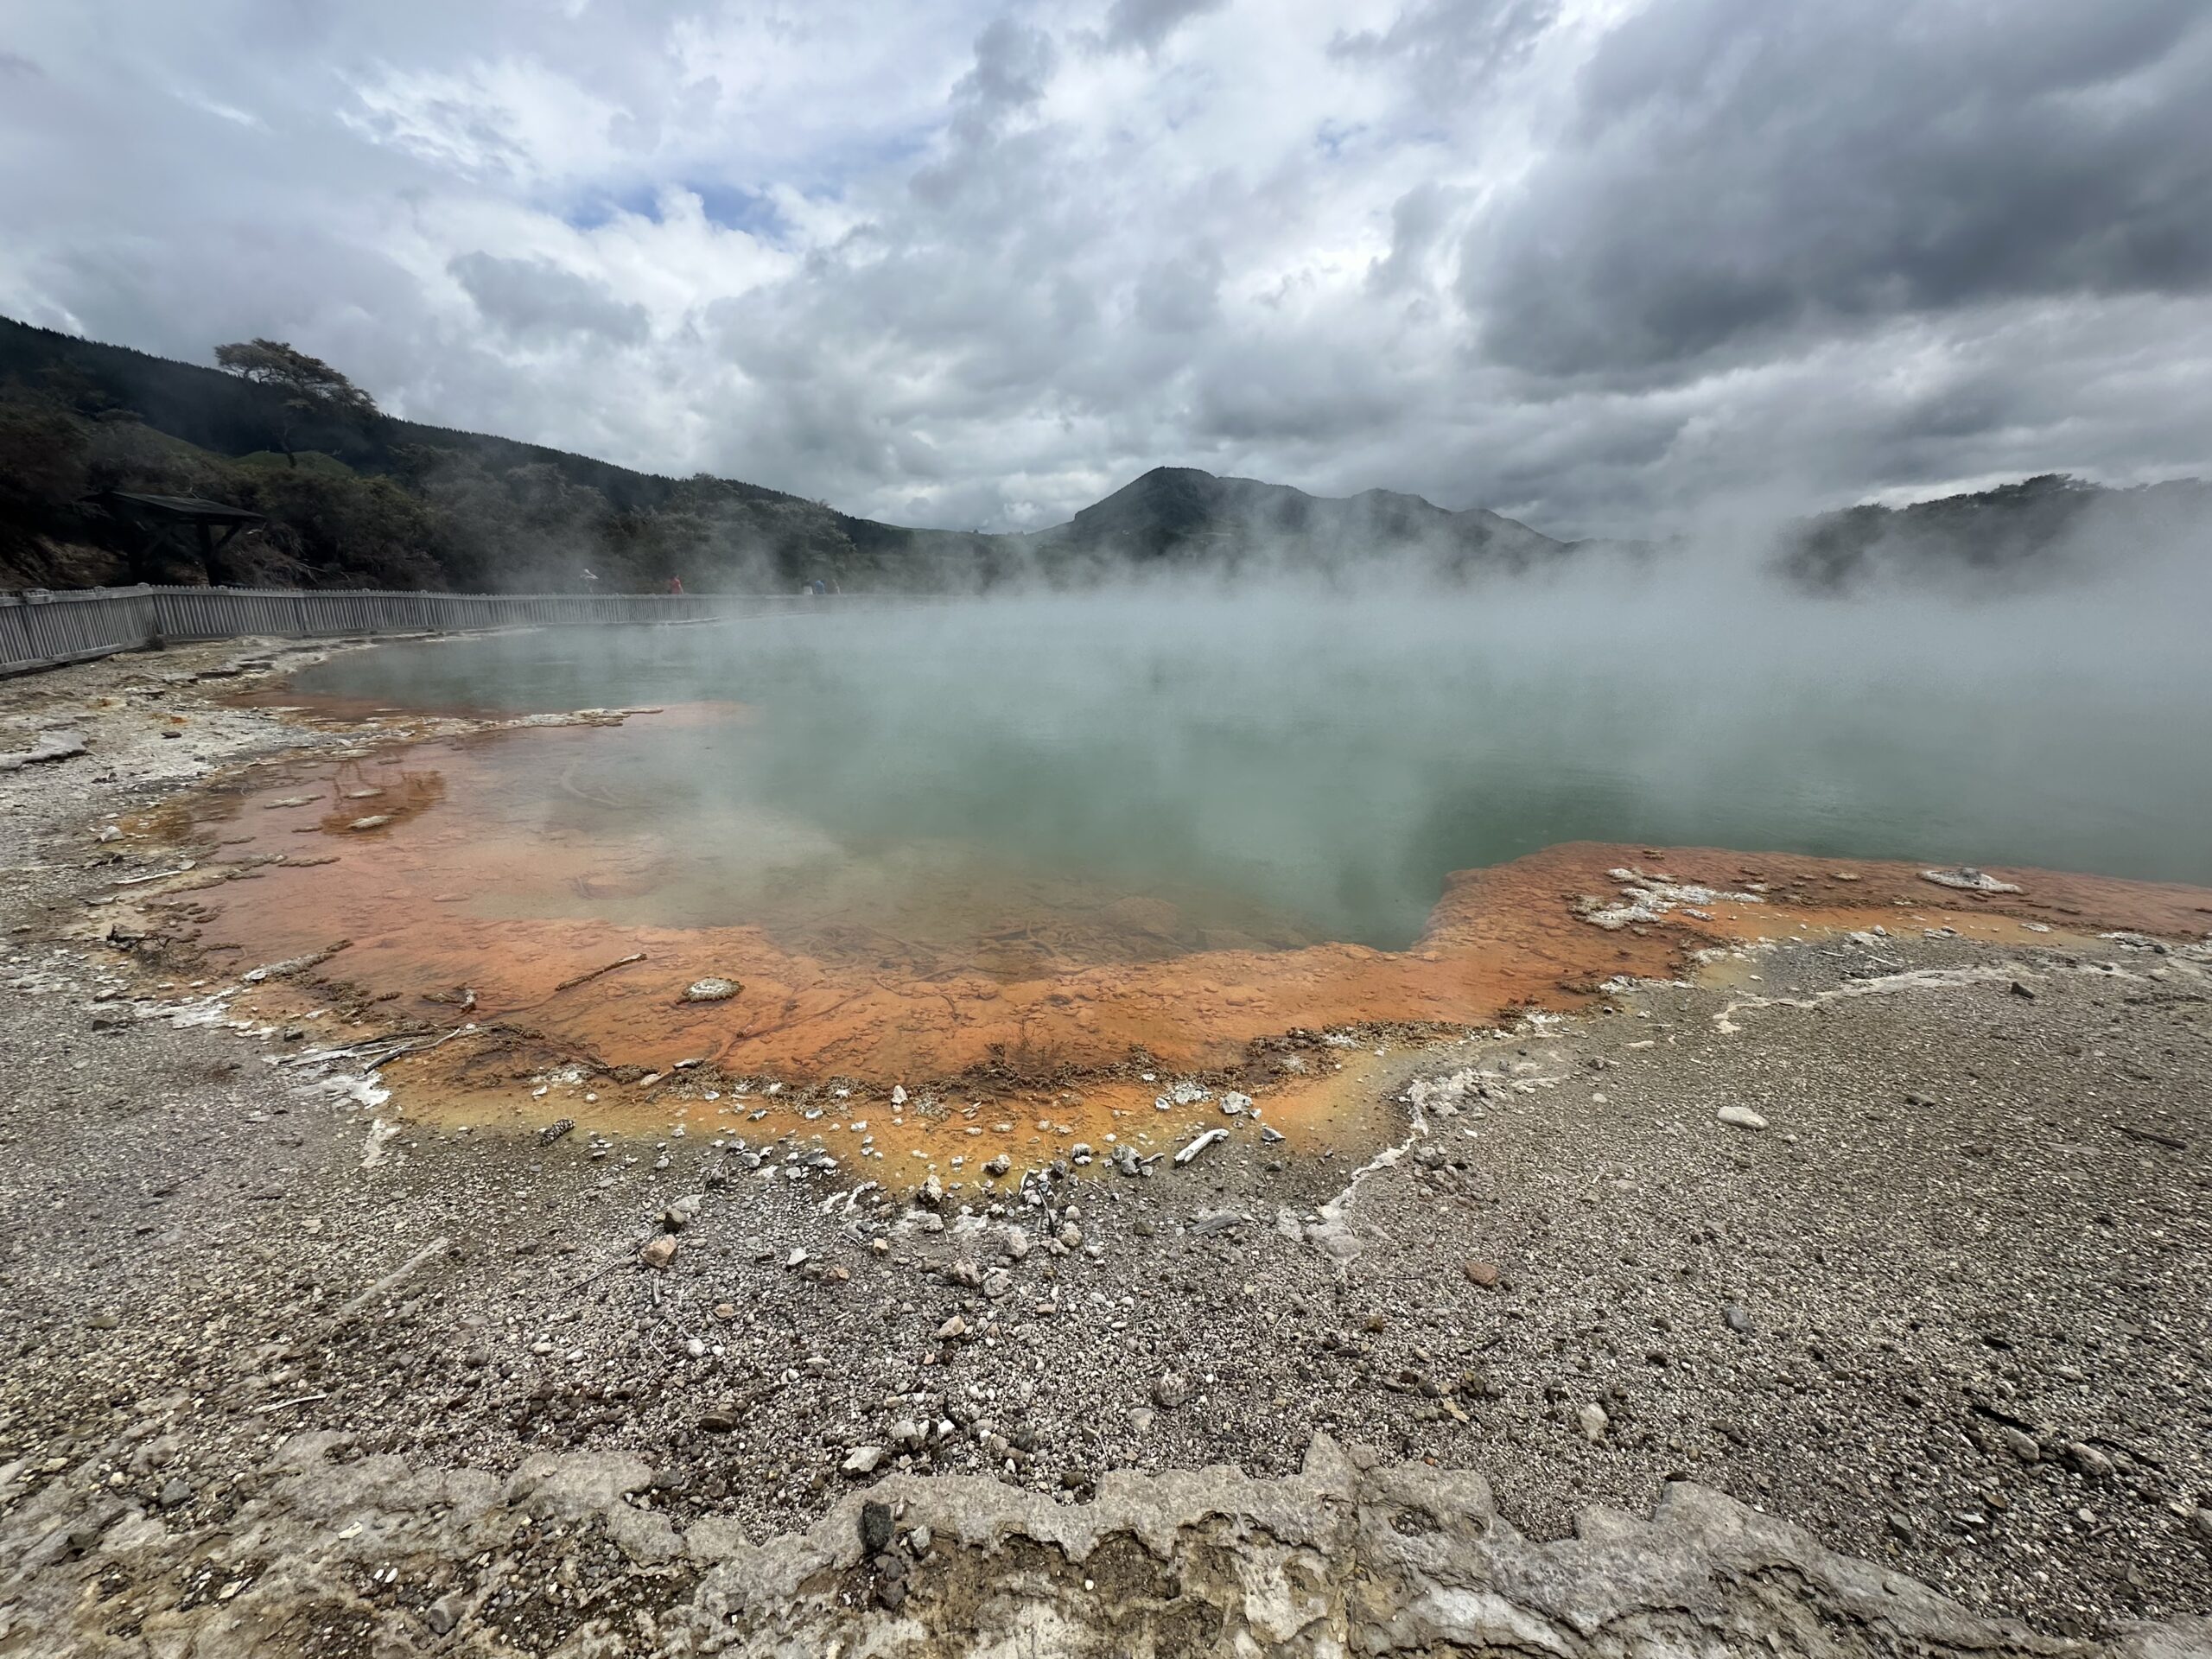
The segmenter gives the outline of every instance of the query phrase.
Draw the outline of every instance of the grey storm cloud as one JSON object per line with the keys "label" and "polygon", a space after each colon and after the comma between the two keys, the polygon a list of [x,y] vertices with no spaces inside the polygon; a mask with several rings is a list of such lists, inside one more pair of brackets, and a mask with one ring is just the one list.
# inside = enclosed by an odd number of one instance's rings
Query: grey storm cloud
{"label": "grey storm cloud", "polygon": [[1392,204],[1390,246],[1387,257],[1375,262],[1369,272],[1370,285],[1379,292],[1398,292],[1421,282],[1432,255],[1450,223],[1459,193],[1433,181],[1425,181],[1403,194]]}
{"label": "grey storm cloud", "polygon": [[545,340],[571,334],[590,334],[615,343],[633,344],[647,337],[650,321],[642,305],[620,302],[600,284],[543,260],[503,257],[479,251],[454,258],[448,267],[486,319],[518,340]]}
{"label": "grey storm cloud", "polygon": [[1415,85],[1433,101],[1459,96],[1525,55],[1559,17],[1561,0],[1424,0],[1402,10],[1386,28],[1338,33],[1328,46],[1332,56],[1350,62],[1400,62],[1409,67]]}
{"label": "grey storm cloud", "polygon": [[0,64],[0,311],[196,361],[226,339],[283,337],[344,367],[392,410],[677,474],[708,469],[908,522],[1004,528],[1052,522],[1162,461],[1278,480],[1331,494],[1382,486],[1511,513],[1560,535],[1661,533],[1715,500],[1780,496],[1796,511],[2064,469],[2120,482],[2212,469],[2212,12],[2199,0],[816,0],[805,8],[732,7],[714,0],[565,4],[554,29],[541,0],[329,8],[113,0],[108,7],[23,8]]}
{"label": "grey storm cloud", "polygon": [[1153,329],[1167,334],[1191,334],[1204,328],[1218,315],[1218,291],[1224,269],[1218,251],[1204,246],[1189,251],[1181,257],[1155,264],[1141,277],[1135,290],[1135,315]]}
{"label": "grey storm cloud", "polygon": [[2024,0],[1996,14],[1979,4],[1932,3],[1891,14],[1880,8],[1771,5],[1764,0],[1686,0],[1646,10],[1609,38],[1581,73],[1576,115],[1561,143],[1531,169],[1506,209],[1469,235],[1462,287],[1493,359],[1547,374],[1643,371],[1776,334],[2021,296],[2203,292],[2212,276],[2212,13],[2197,0],[2127,0],[2091,7]]}
{"label": "grey storm cloud", "polygon": [[993,21],[976,39],[973,67],[955,85],[954,102],[988,121],[1007,112],[1035,104],[1042,98],[1058,55],[1050,35],[1003,16]]}
{"label": "grey storm cloud", "polygon": [[1114,0],[1106,15],[1103,34],[1106,44],[1114,48],[1138,48],[1147,50],[1156,50],[1177,28],[1197,16],[1222,10],[1229,0]]}

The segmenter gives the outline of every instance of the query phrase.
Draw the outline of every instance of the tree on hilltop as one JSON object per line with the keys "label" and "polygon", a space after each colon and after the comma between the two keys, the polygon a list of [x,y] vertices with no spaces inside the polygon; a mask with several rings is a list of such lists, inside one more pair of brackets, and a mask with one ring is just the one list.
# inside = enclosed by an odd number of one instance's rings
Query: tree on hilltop
{"label": "tree on hilltop", "polygon": [[214,354],[218,367],[253,385],[272,387],[282,394],[278,443],[291,467],[298,464],[291,437],[301,418],[321,416],[362,422],[379,412],[371,395],[331,365],[283,342],[257,339],[218,346]]}

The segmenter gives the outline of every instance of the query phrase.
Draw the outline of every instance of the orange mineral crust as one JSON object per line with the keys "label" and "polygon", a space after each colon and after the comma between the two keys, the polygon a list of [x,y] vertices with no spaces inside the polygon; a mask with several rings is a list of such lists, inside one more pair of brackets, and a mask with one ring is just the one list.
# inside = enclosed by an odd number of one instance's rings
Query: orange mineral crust
{"label": "orange mineral crust", "polygon": [[[688,925],[661,900],[688,855],[656,833],[650,806],[624,820],[592,798],[602,772],[581,765],[625,734],[589,726],[413,747],[385,759],[303,766],[287,779],[203,800],[194,835],[219,844],[190,874],[142,889],[141,904],[187,903],[203,950],[221,951],[239,973],[339,950],[292,980],[284,995],[325,995],[400,1027],[476,1022],[546,1056],[659,1074],[683,1058],[720,1077],[882,1090],[943,1083],[947,1100],[998,1089],[1119,1086],[1148,1107],[1137,1072],[1232,1077],[1260,1045],[1287,1033],[1357,1029],[1439,1035],[1489,1023],[1513,1007],[1572,1007],[1613,976],[1676,976],[1700,947],[1825,930],[1942,927],[2000,941],[2113,927],[2195,938],[2212,925],[2212,893],[2196,889],[2011,869],[1989,873],[2020,892],[1958,890],[1929,881],[1918,867],[1716,850],[1568,844],[1450,877],[1421,938],[1402,952],[1311,941],[1259,915],[1229,931],[1236,946],[1209,949],[1172,899],[1018,872],[995,881],[925,846],[853,873],[770,814],[735,813],[727,833],[761,849],[763,879],[711,893],[717,918]],[[513,1071],[471,1062],[457,1043],[438,1092],[464,1100],[473,1083],[512,1090]],[[544,799],[535,814],[516,810],[517,756]]]}

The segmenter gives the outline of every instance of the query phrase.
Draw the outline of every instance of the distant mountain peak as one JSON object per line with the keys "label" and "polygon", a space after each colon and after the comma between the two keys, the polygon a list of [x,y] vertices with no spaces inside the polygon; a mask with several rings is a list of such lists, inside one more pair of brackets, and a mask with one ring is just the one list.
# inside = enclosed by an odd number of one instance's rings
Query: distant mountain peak
{"label": "distant mountain peak", "polygon": [[1262,563],[1359,567],[1411,558],[1451,574],[1491,563],[1516,569],[1562,553],[1567,545],[1484,509],[1451,512],[1417,495],[1375,488],[1348,497],[1316,496],[1296,486],[1162,464],[1075,514],[1069,524],[1033,535],[1041,550],[1063,558],[1119,553],[1138,562]]}
{"label": "distant mountain peak", "polygon": [[[1030,582],[1077,583],[1151,567],[1256,573],[1283,569],[1354,580],[1395,571],[1448,579],[1548,565],[1578,549],[1483,507],[1447,510],[1419,495],[1376,486],[1342,498],[1185,465],[1155,465],[1057,527],[1000,535],[906,528],[854,517],[777,490],[704,475],[677,480],[518,441],[378,416],[342,425],[302,423],[295,462],[266,454],[282,425],[278,394],[217,372],[0,318],[0,588],[91,586],[124,579],[143,537],[97,506],[94,486],[206,498],[259,512],[264,524],[237,540],[223,570],[180,569],[172,578],[304,585],[514,588],[571,583],[587,563],[610,590],[660,590],[676,575],[695,591],[757,590],[834,577],[844,588],[975,591]],[[2051,474],[1899,509],[1863,505],[1784,528],[1775,553],[1800,583],[1837,590],[1888,577],[2028,581],[2069,566],[2088,568],[2129,547],[2178,544],[2212,515],[2212,486],[2184,481],[2122,492]],[[1658,557],[1657,546],[1615,543],[1611,550]]]}

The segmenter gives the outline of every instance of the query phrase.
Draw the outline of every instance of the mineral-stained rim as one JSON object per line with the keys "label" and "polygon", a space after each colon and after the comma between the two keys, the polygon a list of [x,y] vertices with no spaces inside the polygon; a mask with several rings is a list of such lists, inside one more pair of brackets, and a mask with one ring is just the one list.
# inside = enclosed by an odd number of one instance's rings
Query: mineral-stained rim
{"label": "mineral-stained rim", "polygon": [[[1451,876],[1421,937],[1403,952],[1335,944],[1281,950],[1208,950],[1007,981],[957,970],[893,975],[791,950],[753,927],[633,927],[572,918],[470,917],[436,883],[467,890],[469,874],[411,868],[406,828],[423,812],[461,856],[508,857],[455,830],[448,794],[407,771],[379,791],[347,790],[349,761],[324,760],[331,776],[304,794],[293,773],[221,795],[221,817],[185,831],[213,844],[194,867],[119,889],[90,926],[114,942],[190,937],[184,954],[228,944],[230,1013],[280,1024],[334,1013],[298,1055],[335,1050],[334,1065],[373,1058],[410,1117],[497,1129],[578,1128],[815,1140],[887,1186],[996,1174],[1073,1155],[1163,1157],[1208,1123],[1312,1142],[1318,1135],[1374,1141],[1373,1105],[1354,1086],[1372,1050],[1457,1037],[1529,1009],[1569,1010],[1597,1001],[1617,980],[1681,977],[1703,951],[1825,931],[1943,931],[2029,949],[2107,930],[2192,938],[2212,925],[2212,891],[2018,868],[1987,872],[1738,851],[1573,843]],[[589,732],[542,729],[531,736],[551,744]]]}

